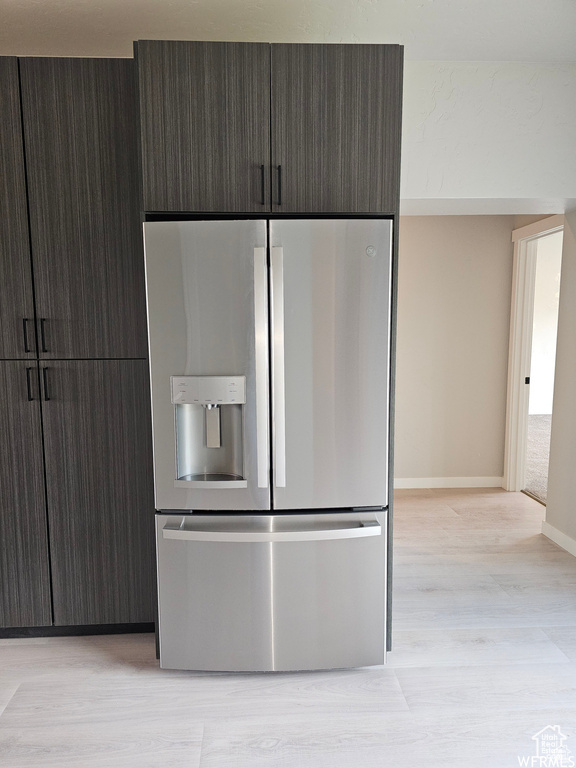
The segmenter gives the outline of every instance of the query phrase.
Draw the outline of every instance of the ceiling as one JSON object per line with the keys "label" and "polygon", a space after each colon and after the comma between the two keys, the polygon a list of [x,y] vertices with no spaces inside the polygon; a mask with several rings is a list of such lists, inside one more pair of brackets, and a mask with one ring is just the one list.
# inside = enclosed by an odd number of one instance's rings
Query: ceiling
{"label": "ceiling", "polygon": [[235,40],[279,42],[356,42],[405,44],[406,59],[425,60],[565,62],[576,61],[576,0],[396,0],[0,0],[0,55],[132,56],[132,40],[144,39]]}

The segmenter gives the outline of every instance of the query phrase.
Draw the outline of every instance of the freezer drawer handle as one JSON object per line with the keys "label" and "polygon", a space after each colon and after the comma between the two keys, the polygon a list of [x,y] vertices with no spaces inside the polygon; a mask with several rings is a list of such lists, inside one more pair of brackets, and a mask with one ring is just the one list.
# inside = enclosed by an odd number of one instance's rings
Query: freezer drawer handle
{"label": "freezer drawer handle", "polygon": [[163,538],[184,541],[225,542],[242,542],[247,543],[270,542],[294,542],[328,540],[359,538],[382,535],[382,529],[378,521],[368,521],[349,528],[281,531],[225,531],[189,530],[167,525],[162,530]]}
{"label": "freezer drawer handle", "polygon": [[268,436],[269,432],[268,419],[268,401],[267,397],[268,383],[268,361],[267,278],[266,247],[254,247],[254,280],[255,358],[256,399],[257,445],[257,480],[259,488],[267,488],[269,484],[268,471],[268,457],[269,451]]}
{"label": "freezer drawer handle", "polygon": [[272,302],[272,344],[273,358],[272,371],[273,407],[274,478],[276,487],[286,487],[285,412],[284,333],[284,295],[283,272],[283,247],[271,247]]}

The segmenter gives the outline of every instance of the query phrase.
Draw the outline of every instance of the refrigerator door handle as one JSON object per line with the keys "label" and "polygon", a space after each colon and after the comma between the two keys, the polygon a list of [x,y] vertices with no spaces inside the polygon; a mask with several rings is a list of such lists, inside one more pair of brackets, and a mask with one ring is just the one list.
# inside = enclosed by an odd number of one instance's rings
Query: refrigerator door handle
{"label": "refrigerator door handle", "polygon": [[286,487],[285,408],[284,348],[284,289],[283,266],[283,247],[271,247],[272,312],[272,377],[273,399],[273,453],[274,479],[276,487]]}
{"label": "refrigerator door handle", "polygon": [[268,437],[269,433],[268,418],[268,305],[266,247],[254,247],[254,302],[255,356],[256,407],[257,457],[257,480],[259,488],[267,488],[269,484],[268,469],[268,458],[269,450]]}
{"label": "refrigerator door handle", "polygon": [[260,531],[250,530],[246,531],[206,530],[198,530],[184,529],[177,525],[167,524],[162,530],[162,538],[167,539],[186,541],[264,543],[269,542],[296,542],[360,538],[383,535],[381,525],[376,521],[367,521],[350,527],[342,528],[323,528],[302,530]]}

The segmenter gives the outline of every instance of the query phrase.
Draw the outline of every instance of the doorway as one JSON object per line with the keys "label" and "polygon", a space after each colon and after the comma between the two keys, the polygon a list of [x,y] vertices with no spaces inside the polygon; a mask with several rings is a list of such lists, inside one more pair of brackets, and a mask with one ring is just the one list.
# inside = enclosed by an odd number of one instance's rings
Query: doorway
{"label": "doorway", "polygon": [[556,344],[563,224],[563,216],[557,215],[513,231],[514,265],[509,358],[508,391],[504,479],[504,488],[513,491],[524,491],[542,503],[546,504],[548,468]]}
{"label": "doorway", "polygon": [[563,231],[559,231],[537,238],[531,354],[525,481],[523,490],[543,503],[546,503],[555,365]]}

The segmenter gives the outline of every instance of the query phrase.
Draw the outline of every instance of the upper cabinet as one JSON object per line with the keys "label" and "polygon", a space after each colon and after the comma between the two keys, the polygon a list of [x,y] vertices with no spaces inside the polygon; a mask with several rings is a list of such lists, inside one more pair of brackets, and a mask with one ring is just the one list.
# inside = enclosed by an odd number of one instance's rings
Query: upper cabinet
{"label": "upper cabinet", "polygon": [[398,209],[402,78],[402,47],[394,45],[315,45],[146,41],[135,44],[139,74],[144,205],[146,211],[321,213],[394,213]]}
{"label": "upper cabinet", "polygon": [[2,291],[0,305],[0,358],[24,359],[34,357],[36,353],[35,341],[34,314],[27,214],[26,184],[22,137],[18,72],[18,59],[3,56],[0,60],[0,144],[0,209],[2,213],[0,224],[0,285]]}
{"label": "upper cabinet", "polygon": [[269,44],[144,41],[136,45],[140,89],[142,165],[144,208],[148,211],[180,211],[257,212],[270,210],[270,127],[270,48]]}
{"label": "upper cabinet", "polygon": [[126,59],[20,58],[23,115],[39,353],[40,358],[134,358],[147,356],[146,321],[137,142],[137,93],[133,61]]}
{"label": "upper cabinet", "polygon": [[273,211],[280,213],[307,212],[393,213],[397,211],[399,197],[402,79],[402,48],[396,45],[310,44],[272,44],[271,90],[272,98],[272,191]]}

